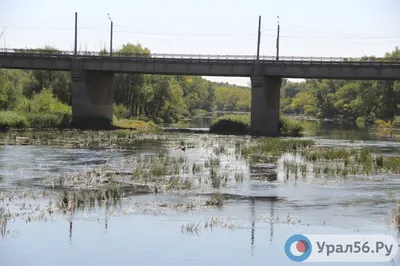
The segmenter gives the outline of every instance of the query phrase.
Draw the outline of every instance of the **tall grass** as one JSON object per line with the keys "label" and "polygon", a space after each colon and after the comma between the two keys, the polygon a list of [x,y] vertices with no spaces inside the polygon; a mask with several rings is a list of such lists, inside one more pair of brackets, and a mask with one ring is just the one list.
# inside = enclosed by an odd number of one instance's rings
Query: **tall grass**
{"label": "tall grass", "polygon": [[302,140],[298,139],[294,140],[281,139],[277,138],[259,138],[255,145],[245,146],[241,151],[242,155],[246,156],[251,155],[263,154],[265,155],[278,156],[282,154],[282,152],[295,152],[302,149],[316,145],[312,140]]}

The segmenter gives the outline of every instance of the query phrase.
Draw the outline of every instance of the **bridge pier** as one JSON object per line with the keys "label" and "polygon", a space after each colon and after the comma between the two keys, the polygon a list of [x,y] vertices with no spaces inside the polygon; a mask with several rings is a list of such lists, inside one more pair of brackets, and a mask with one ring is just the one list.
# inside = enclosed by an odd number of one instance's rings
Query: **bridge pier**
{"label": "bridge pier", "polygon": [[251,134],[257,136],[261,136],[276,137],[280,135],[279,117],[280,113],[280,96],[281,78],[276,78],[260,76],[251,77],[251,97],[252,101],[251,106]]}
{"label": "bridge pier", "polygon": [[86,71],[79,69],[72,69],[71,73],[72,81],[72,119],[73,127],[84,129],[110,129],[112,125],[113,113],[113,102],[114,98],[113,89],[114,75],[113,73],[97,71]]}

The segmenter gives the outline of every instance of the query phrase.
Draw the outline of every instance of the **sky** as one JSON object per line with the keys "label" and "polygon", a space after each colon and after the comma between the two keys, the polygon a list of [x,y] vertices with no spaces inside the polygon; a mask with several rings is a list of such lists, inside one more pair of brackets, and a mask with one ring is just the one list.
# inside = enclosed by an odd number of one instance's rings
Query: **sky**
{"label": "sky", "polygon": [[[50,45],[62,50],[73,50],[75,12],[78,12],[78,50],[97,51],[105,47],[109,51],[110,33],[109,13],[114,25],[113,49],[117,49],[126,43],[141,44],[155,53],[228,55],[255,55],[257,50],[258,18],[262,16],[260,55],[275,56],[278,15],[280,28],[279,56],[330,57],[360,57],[366,55],[382,56],[400,45],[400,0],[245,0],[204,0],[200,1],[182,0],[144,0],[140,1],[116,0],[111,1],[99,0],[0,0],[0,36],[0,48],[36,48]],[[243,85],[249,85],[249,78],[215,77],[207,79]]]}

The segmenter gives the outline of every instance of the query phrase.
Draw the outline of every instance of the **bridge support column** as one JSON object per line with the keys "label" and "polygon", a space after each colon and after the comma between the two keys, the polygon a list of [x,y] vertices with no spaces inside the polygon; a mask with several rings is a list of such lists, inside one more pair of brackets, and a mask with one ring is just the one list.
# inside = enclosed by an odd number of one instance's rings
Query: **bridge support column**
{"label": "bridge support column", "polygon": [[264,136],[275,137],[280,135],[279,117],[280,109],[280,96],[281,78],[273,78],[260,76],[251,77],[251,96],[252,100],[251,109],[251,134],[257,136]]}
{"label": "bridge support column", "polygon": [[73,120],[72,122],[74,127],[84,129],[110,129],[112,125],[113,113],[113,103],[114,97],[113,90],[114,74],[112,73],[96,71],[91,71],[75,70],[73,69],[71,73],[72,79],[72,112]]}

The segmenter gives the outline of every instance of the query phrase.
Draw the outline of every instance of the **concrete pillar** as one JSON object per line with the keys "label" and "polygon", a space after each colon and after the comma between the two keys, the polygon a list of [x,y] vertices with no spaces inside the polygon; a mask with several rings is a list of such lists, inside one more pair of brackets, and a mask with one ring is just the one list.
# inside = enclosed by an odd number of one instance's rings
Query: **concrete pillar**
{"label": "concrete pillar", "polygon": [[257,136],[264,136],[275,137],[280,135],[279,117],[280,109],[280,96],[281,78],[273,78],[260,76],[251,77],[252,88],[251,91],[252,106],[251,104],[251,134]]}
{"label": "concrete pillar", "polygon": [[72,106],[73,126],[77,128],[94,129],[110,129],[113,117],[113,105],[114,97],[113,90],[114,74],[112,73],[97,71],[84,71],[78,68],[79,69],[73,69],[71,73],[72,79]]}

